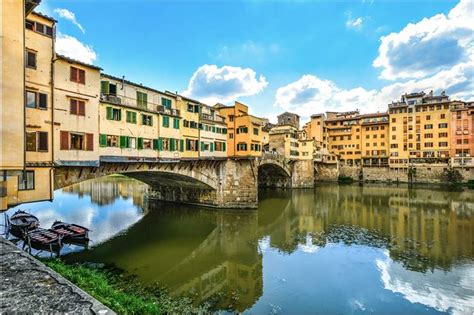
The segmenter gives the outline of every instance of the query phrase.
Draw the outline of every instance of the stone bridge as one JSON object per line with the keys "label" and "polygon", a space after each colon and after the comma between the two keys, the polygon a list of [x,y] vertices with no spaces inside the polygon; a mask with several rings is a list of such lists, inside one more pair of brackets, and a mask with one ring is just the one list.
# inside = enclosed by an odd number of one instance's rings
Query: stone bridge
{"label": "stone bridge", "polygon": [[224,208],[256,208],[258,201],[258,187],[283,187],[298,188],[313,187],[314,179],[313,162],[309,160],[305,161],[292,161],[286,160],[276,155],[266,154],[261,158],[249,158],[213,160],[184,160],[173,163],[103,163],[98,167],[74,166],[62,166],[54,169],[54,190],[82,181],[113,174],[120,174],[137,179],[149,185],[148,196],[151,199],[201,205]]}

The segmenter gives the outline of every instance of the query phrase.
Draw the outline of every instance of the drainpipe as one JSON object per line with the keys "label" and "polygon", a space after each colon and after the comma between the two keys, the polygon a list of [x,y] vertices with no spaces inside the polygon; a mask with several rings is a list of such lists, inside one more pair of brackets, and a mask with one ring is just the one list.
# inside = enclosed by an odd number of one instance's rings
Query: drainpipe
{"label": "drainpipe", "polygon": [[[54,144],[55,144],[54,138],[55,138],[54,130],[55,122],[55,114],[54,116],[55,109],[54,82],[55,67],[54,61],[55,63],[55,48],[56,30],[56,26],[57,25],[53,24],[53,31],[52,46],[51,69],[50,75],[51,77],[51,160],[54,165],[55,156],[54,151],[55,153],[55,148]],[[51,186],[54,177],[51,173],[55,171],[51,167],[50,172],[50,184]],[[50,199],[51,201],[53,198],[53,192],[54,188],[50,186]]]}
{"label": "drainpipe", "polygon": [[23,140],[24,144],[23,159],[23,178],[26,182],[26,107],[26,72],[25,68],[26,52],[26,29],[25,31],[26,16],[25,1],[22,1],[23,17],[22,30],[23,28],[23,65],[22,69],[23,77],[23,97],[22,101],[23,117]]}

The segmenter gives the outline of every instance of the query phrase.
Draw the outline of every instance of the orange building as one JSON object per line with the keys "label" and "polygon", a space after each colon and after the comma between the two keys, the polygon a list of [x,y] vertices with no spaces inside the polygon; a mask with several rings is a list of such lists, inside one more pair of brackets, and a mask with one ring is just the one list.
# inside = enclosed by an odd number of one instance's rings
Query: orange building
{"label": "orange building", "polygon": [[451,154],[453,166],[468,165],[474,164],[472,156],[474,153],[474,103],[469,103],[467,104],[458,104],[453,108],[451,110]]}
{"label": "orange building", "polygon": [[236,101],[233,106],[227,106],[220,104],[215,105],[214,108],[218,110],[220,116],[224,117],[227,124],[228,133],[227,134],[227,156],[232,157],[240,156],[238,157],[251,156],[256,157],[261,156],[263,147],[263,132],[262,134],[263,119],[253,116],[248,113],[248,106],[242,103]]}

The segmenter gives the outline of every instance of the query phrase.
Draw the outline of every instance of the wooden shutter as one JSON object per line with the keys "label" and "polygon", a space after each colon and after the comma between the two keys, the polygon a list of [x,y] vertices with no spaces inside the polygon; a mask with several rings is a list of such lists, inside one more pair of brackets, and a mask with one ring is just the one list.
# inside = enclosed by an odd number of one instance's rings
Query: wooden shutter
{"label": "wooden shutter", "polygon": [[93,134],[89,133],[87,133],[86,136],[86,150],[89,151],[93,151],[94,146],[93,143]]}
{"label": "wooden shutter", "polygon": [[48,150],[48,132],[38,132],[38,151],[47,152]]}
{"label": "wooden shutter", "polygon": [[106,117],[108,120],[112,120],[113,115],[112,112],[112,107],[106,107]]}
{"label": "wooden shutter", "polygon": [[184,152],[184,140],[182,139],[180,139],[180,152]]}
{"label": "wooden shutter", "polygon": [[85,70],[79,69],[78,68],[79,79],[79,83],[85,84]]}
{"label": "wooden shutter", "polygon": [[77,68],[75,68],[71,66],[70,69],[70,81],[76,82],[78,81]]}
{"label": "wooden shutter", "polygon": [[153,139],[153,148],[154,150],[158,150],[158,139]]}
{"label": "wooden shutter", "polygon": [[141,150],[142,148],[143,150],[143,138],[139,137],[137,139],[137,149]]}
{"label": "wooden shutter", "polygon": [[60,149],[63,150],[69,150],[69,132],[65,131],[60,131]]}
{"label": "wooden shutter", "polygon": [[77,101],[78,107],[78,115],[85,116],[85,102],[83,101]]}
{"label": "wooden shutter", "polygon": [[110,89],[110,85],[109,81],[101,81],[101,93],[104,94],[109,94]]}
{"label": "wooden shutter", "polygon": [[75,115],[77,115],[78,114],[78,110],[77,105],[78,101],[74,99],[70,99],[70,114]]}
{"label": "wooden shutter", "polygon": [[226,144],[224,141],[222,144],[222,151],[224,151],[225,153],[226,149]]}

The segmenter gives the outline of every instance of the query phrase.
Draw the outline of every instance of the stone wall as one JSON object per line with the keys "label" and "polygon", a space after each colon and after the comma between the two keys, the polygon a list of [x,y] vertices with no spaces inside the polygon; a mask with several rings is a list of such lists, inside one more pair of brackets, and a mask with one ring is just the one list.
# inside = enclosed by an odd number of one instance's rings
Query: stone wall
{"label": "stone wall", "polygon": [[[333,168],[327,165],[321,165],[317,167],[318,175],[316,180],[337,180],[339,175],[353,178],[354,180],[375,181],[392,181],[409,182],[408,171],[405,169],[400,169],[385,167],[370,167],[340,166],[338,172]],[[448,166],[444,165],[438,165],[435,164],[431,165],[415,166],[416,171],[412,182],[427,183],[441,183],[442,179],[441,175]],[[474,179],[474,168],[467,169],[455,168],[460,172],[466,182],[468,179]]]}
{"label": "stone wall", "polygon": [[339,174],[339,169],[337,163],[331,164],[316,163],[314,167],[315,173],[315,180],[318,181],[337,181]]}
{"label": "stone wall", "polygon": [[227,160],[221,164],[217,174],[219,178],[219,186],[217,196],[218,203],[221,207],[230,208],[257,208],[258,204],[258,168],[255,160],[249,159],[250,160],[241,159],[237,160]]}
{"label": "stone wall", "polygon": [[299,160],[294,162],[293,163],[293,167],[291,181],[291,188],[310,188],[314,187],[314,166],[312,160]]}

